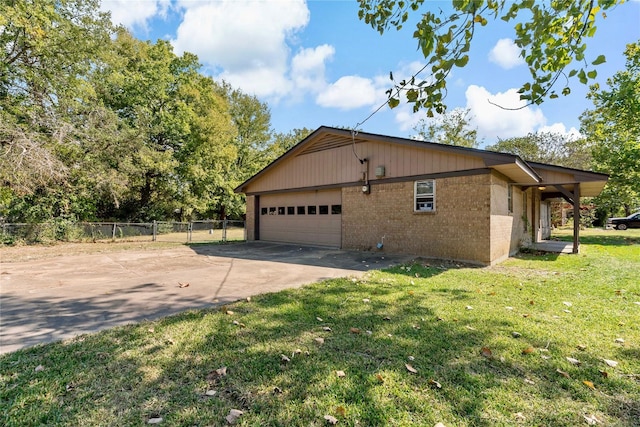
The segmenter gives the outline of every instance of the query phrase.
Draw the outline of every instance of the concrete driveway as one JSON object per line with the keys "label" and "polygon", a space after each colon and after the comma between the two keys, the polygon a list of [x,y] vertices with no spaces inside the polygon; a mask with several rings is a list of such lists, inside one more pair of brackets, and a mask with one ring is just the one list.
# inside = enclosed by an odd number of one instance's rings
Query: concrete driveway
{"label": "concrete driveway", "polygon": [[20,262],[8,262],[0,264],[0,354],[41,343],[55,341],[120,325],[159,318],[189,309],[207,307],[243,299],[249,296],[295,287],[329,278],[361,275],[368,270],[384,268],[394,264],[410,261],[411,257],[386,255],[381,253],[354,252],[301,246],[253,242],[237,244],[183,247],[158,250],[133,250],[85,255],[60,256],[46,259]]}

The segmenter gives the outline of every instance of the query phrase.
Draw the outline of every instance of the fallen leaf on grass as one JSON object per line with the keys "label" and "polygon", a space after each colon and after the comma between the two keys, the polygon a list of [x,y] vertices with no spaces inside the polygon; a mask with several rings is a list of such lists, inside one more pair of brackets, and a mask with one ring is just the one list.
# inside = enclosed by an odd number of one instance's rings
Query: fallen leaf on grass
{"label": "fallen leaf on grass", "polygon": [[522,354],[527,355],[525,354],[530,354],[536,351],[535,350],[533,347],[528,347],[522,350]]}
{"label": "fallen leaf on grass", "polygon": [[432,379],[431,378],[428,382],[429,385],[436,388],[440,389],[442,388],[441,384],[437,381]]}
{"label": "fallen leaf on grass", "polygon": [[377,373],[379,374],[376,374],[376,378],[380,383],[384,383],[384,379],[381,374]]}
{"label": "fallen leaf on grass", "polygon": [[433,426],[435,427],[446,427],[443,423],[439,422],[438,423]]}
{"label": "fallen leaf on grass", "polygon": [[492,357],[492,351],[487,347],[482,347],[481,352],[480,352],[483,357],[490,358]]}
{"label": "fallen leaf on grass", "polygon": [[566,357],[566,360],[570,363],[574,365],[579,366],[581,365],[581,362],[578,360],[574,358],[568,357]]}
{"label": "fallen leaf on grass", "polygon": [[332,425],[336,425],[338,421],[337,418],[334,417],[330,415],[325,415],[324,418],[328,423]]}
{"label": "fallen leaf on grass", "polygon": [[590,415],[591,416],[583,415],[583,416],[588,425],[595,425],[599,423],[600,422],[596,417],[594,414]]}
{"label": "fallen leaf on grass", "polygon": [[226,314],[228,315],[232,315],[235,314],[234,311],[230,310],[226,310]]}
{"label": "fallen leaf on grass", "polygon": [[314,339],[315,342],[320,345],[324,344],[324,339],[320,337],[318,337]]}
{"label": "fallen leaf on grass", "polygon": [[344,371],[340,370],[339,370],[335,372],[337,373],[336,374],[338,378],[341,378],[346,377],[346,373]]}
{"label": "fallen leaf on grass", "polygon": [[323,319],[319,317],[316,317],[316,320],[320,322],[323,322]]}
{"label": "fallen leaf on grass", "polygon": [[336,414],[337,412],[340,416],[345,417],[346,415],[346,409],[342,406],[338,406],[336,409]]}
{"label": "fallen leaf on grass", "polygon": [[556,372],[566,378],[569,379],[571,378],[569,374],[568,373],[563,371],[559,369],[557,369]]}
{"label": "fallen leaf on grass", "polygon": [[526,318],[530,317],[530,314],[524,314],[522,315],[525,319]]}
{"label": "fallen leaf on grass", "polygon": [[44,369],[43,365],[39,365],[33,370],[36,372],[40,372],[44,370]]}
{"label": "fallen leaf on grass", "polygon": [[215,396],[217,393],[217,391],[215,390],[210,389],[205,392],[205,395],[211,397]]}
{"label": "fallen leaf on grass", "polygon": [[183,283],[179,282],[179,284],[178,282],[179,288],[185,288],[190,286],[190,284],[188,283]]}
{"label": "fallen leaf on grass", "polygon": [[333,330],[329,327],[323,327],[323,329],[322,327],[323,331],[330,332]]}
{"label": "fallen leaf on grass", "polygon": [[382,319],[385,321],[390,321],[391,319],[391,318],[387,316]]}
{"label": "fallen leaf on grass", "polygon": [[524,381],[527,384],[531,385],[535,385],[535,382],[529,379],[525,378]]}
{"label": "fallen leaf on grass", "polygon": [[365,303],[369,303],[370,301],[370,299],[369,298],[366,298],[362,299],[362,302]]}
{"label": "fallen leaf on grass", "polygon": [[605,359],[603,359],[604,363],[609,366],[612,367],[616,367],[618,364],[618,362],[616,361]]}
{"label": "fallen leaf on grass", "polygon": [[517,332],[513,331],[515,332],[512,332],[512,337],[516,338],[520,338],[522,335],[521,333]]}
{"label": "fallen leaf on grass", "polygon": [[225,366],[226,367],[222,367],[210,372],[207,376],[208,381],[209,380],[213,380],[219,377],[221,377],[226,376],[227,372],[227,367]]}
{"label": "fallen leaf on grass", "polygon": [[515,418],[520,421],[525,421],[526,419],[526,417],[520,412],[518,412],[513,414],[514,418]]}
{"label": "fallen leaf on grass", "polygon": [[417,374],[418,372],[413,366],[409,364],[405,364],[406,370],[412,373]]}
{"label": "fallen leaf on grass", "polygon": [[159,417],[152,417],[154,418],[149,418],[147,422],[149,424],[158,424],[163,421],[163,418]]}
{"label": "fallen leaf on grass", "polygon": [[360,334],[361,332],[362,331],[358,328],[352,327],[351,326],[350,331],[353,334]]}
{"label": "fallen leaf on grass", "polygon": [[243,328],[247,326],[243,323],[239,322],[236,320],[235,320],[231,323],[237,326],[239,326]]}
{"label": "fallen leaf on grass", "polygon": [[564,301],[563,304],[568,307],[572,307],[572,303],[567,301]]}
{"label": "fallen leaf on grass", "polygon": [[578,344],[576,348],[581,351],[585,351],[587,347],[585,346],[587,345],[584,345],[580,344],[579,346]]}
{"label": "fallen leaf on grass", "polygon": [[584,379],[583,384],[584,384],[592,390],[594,390],[595,391],[596,389],[593,383],[593,382],[585,380]]}
{"label": "fallen leaf on grass", "polygon": [[147,332],[148,331],[150,333],[154,333],[155,331],[155,329],[153,328],[148,328]]}
{"label": "fallen leaf on grass", "polygon": [[622,344],[626,341],[625,340],[621,338],[616,338],[615,341],[615,343]]}
{"label": "fallen leaf on grass", "polygon": [[285,364],[290,362],[291,361],[290,358],[283,354],[282,355],[281,353],[280,358],[281,363],[285,363]]}
{"label": "fallen leaf on grass", "polygon": [[603,370],[599,370],[599,373],[605,378],[607,378],[609,374],[607,374],[609,373]]}
{"label": "fallen leaf on grass", "polygon": [[229,413],[226,417],[226,421],[230,424],[235,424],[239,417],[243,415],[243,411],[235,409],[231,409]]}
{"label": "fallen leaf on grass", "polygon": [[474,308],[471,306],[466,306],[465,309],[467,310],[471,310]]}

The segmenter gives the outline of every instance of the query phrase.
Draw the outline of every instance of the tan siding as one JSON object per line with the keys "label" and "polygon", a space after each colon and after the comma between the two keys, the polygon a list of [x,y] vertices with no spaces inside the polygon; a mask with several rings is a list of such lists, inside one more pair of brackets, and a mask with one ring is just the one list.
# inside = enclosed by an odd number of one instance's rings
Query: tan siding
{"label": "tan siding", "polygon": [[[348,145],[328,150],[314,152],[285,159],[278,167],[267,171],[262,177],[251,184],[246,190],[250,193],[286,189],[355,182],[360,179],[361,165],[354,155],[352,146]],[[369,159],[369,178],[375,180],[375,167],[385,166],[387,178],[444,172],[485,167],[484,162],[477,157],[440,152],[429,149],[378,142],[357,143],[356,149],[359,157]]]}
{"label": "tan siding", "polygon": [[548,183],[553,183],[574,182],[575,178],[574,174],[557,172],[558,171],[551,171],[547,170],[537,169],[538,174],[543,178],[543,182]]}

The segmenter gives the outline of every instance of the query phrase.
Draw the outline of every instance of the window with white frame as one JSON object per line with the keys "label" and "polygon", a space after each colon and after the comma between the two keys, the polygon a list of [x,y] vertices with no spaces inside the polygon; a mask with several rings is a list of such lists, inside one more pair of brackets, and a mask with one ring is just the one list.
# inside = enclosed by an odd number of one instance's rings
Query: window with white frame
{"label": "window with white frame", "polygon": [[431,180],[416,181],[414,189],[414,212],[431,212],[435,211],[435,180],[431,179]]}

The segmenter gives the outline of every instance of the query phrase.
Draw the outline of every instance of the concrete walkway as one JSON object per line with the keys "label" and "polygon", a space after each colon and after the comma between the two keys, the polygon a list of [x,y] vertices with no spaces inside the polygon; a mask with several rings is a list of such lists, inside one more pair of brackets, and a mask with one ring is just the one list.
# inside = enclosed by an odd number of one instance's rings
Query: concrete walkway
{"label": "concrete walkway", "polygon": [[329,278],[361,275],[368,270],[384,268],[394,264],[411,261],[411,257],[275,244],[255,242],[239,244],[181,247],[163,250],[142,250],[82,255],[60,256],[46,259],[20,262],[0,263],[0,354],[43,343],[55,341],[120,325],[154,319],[194,308],[203,308],[234,301],[258,294],[296,287]]}

